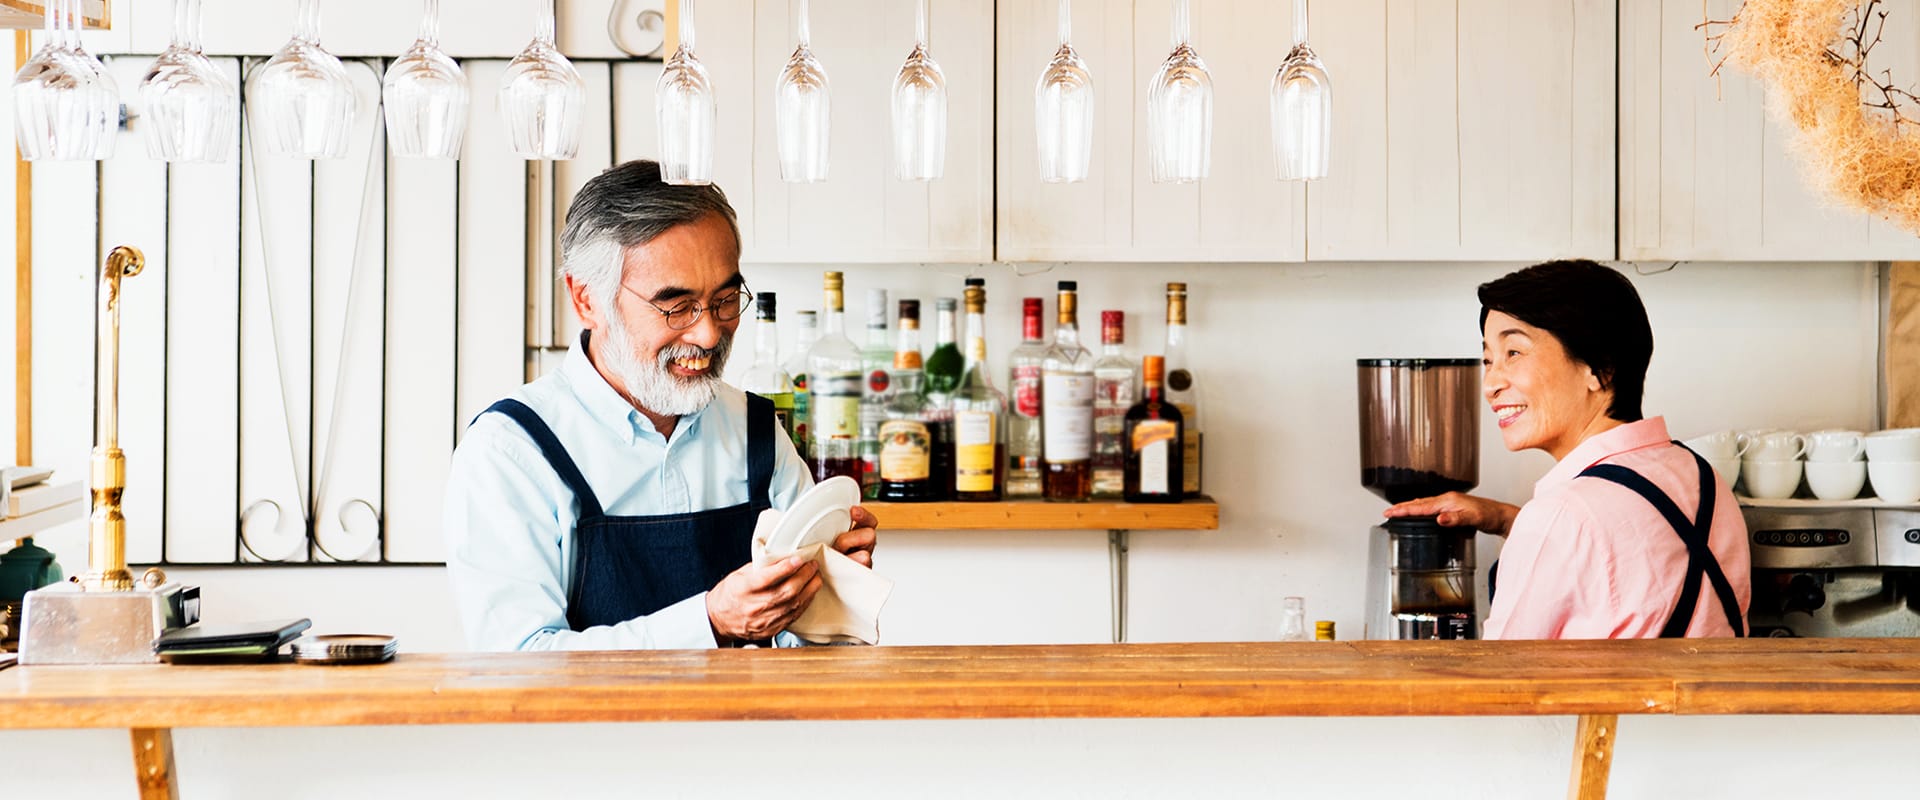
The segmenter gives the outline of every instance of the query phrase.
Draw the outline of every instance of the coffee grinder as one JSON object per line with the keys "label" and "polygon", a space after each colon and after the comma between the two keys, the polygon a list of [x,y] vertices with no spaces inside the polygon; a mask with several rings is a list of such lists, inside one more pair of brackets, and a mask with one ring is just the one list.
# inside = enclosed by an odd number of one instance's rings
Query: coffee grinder
{"label": "coffee grinder", "polygon": [[[1477,486],[1481,363],[1476,359],[1363,358],[1357,361],[1361,485],[1392,504],[1453,491],[1465,492]],[[1476,639],[1474,529],[1441,527],[1433,516],[1389,519],[1370,529],[1365,639]]]}

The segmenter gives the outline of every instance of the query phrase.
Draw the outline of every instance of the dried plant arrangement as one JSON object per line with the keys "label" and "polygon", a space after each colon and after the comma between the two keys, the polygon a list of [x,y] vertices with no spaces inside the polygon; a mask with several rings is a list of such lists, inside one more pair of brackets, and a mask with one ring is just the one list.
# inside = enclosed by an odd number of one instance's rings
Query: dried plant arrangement
{"label": "dried plant arrangement", "polygon": [[1893,221],[1910,232],[1920,234],[1920,116],[1920,97],[1896,83],[1890,70],[1874,75],[1867,66],[1868,55],[1882,40],[1888,14],[1879,0],[1745,0],[1731,19],[1718,20],[1702,15],[1712,75],[1729,64],[1758,78],[1766,88],[1772,110],[1792,125],[1791,149],[1807,168],[1812,183],[1828,197]]}

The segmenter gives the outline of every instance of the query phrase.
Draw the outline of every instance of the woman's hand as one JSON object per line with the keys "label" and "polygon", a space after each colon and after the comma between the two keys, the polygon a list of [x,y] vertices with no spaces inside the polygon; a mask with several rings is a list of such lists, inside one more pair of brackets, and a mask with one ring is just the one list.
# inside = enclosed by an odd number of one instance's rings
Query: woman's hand
{"label": "woman's hand", "polygon": [[1439,525],[1449,527],[1469,527],[1498,536],[1506,536],[1519,510],[1518,506],[1459,492],[1449,492],[1442,495],[1408,501],[1391,506],[1384,511],[1384,516],[1390,518],[1420,516],[1435,516]]}

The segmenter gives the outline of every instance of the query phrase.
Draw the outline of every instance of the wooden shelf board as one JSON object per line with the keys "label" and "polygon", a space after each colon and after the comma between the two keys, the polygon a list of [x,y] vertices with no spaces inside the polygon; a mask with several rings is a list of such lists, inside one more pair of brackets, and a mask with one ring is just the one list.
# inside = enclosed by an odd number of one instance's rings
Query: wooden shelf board
{"label": "wooden shelf board", "polygon": [[1205,497],[1176,504],[1132,504],[1114,501],[1098,501],[1082,503],[1053,503],[1037,501],[900,503],[870,502],[861,504],[877,517],[882,528],[902,530],[1214,530],[1219,528],[1219,505]]}

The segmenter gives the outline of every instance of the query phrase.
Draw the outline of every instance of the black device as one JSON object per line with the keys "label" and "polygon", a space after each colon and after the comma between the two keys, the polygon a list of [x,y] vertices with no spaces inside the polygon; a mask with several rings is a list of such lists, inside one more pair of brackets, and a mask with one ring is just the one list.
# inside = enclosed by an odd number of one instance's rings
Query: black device
{"label": "black device", "polygon": [[153,642],[154,652],[169,663],[193,661],[254,661],[271,659],[277,655],[280,648],[298,637],[312,625],[310,619],[302,618],[220,624],[196,624],[168,631]]}

